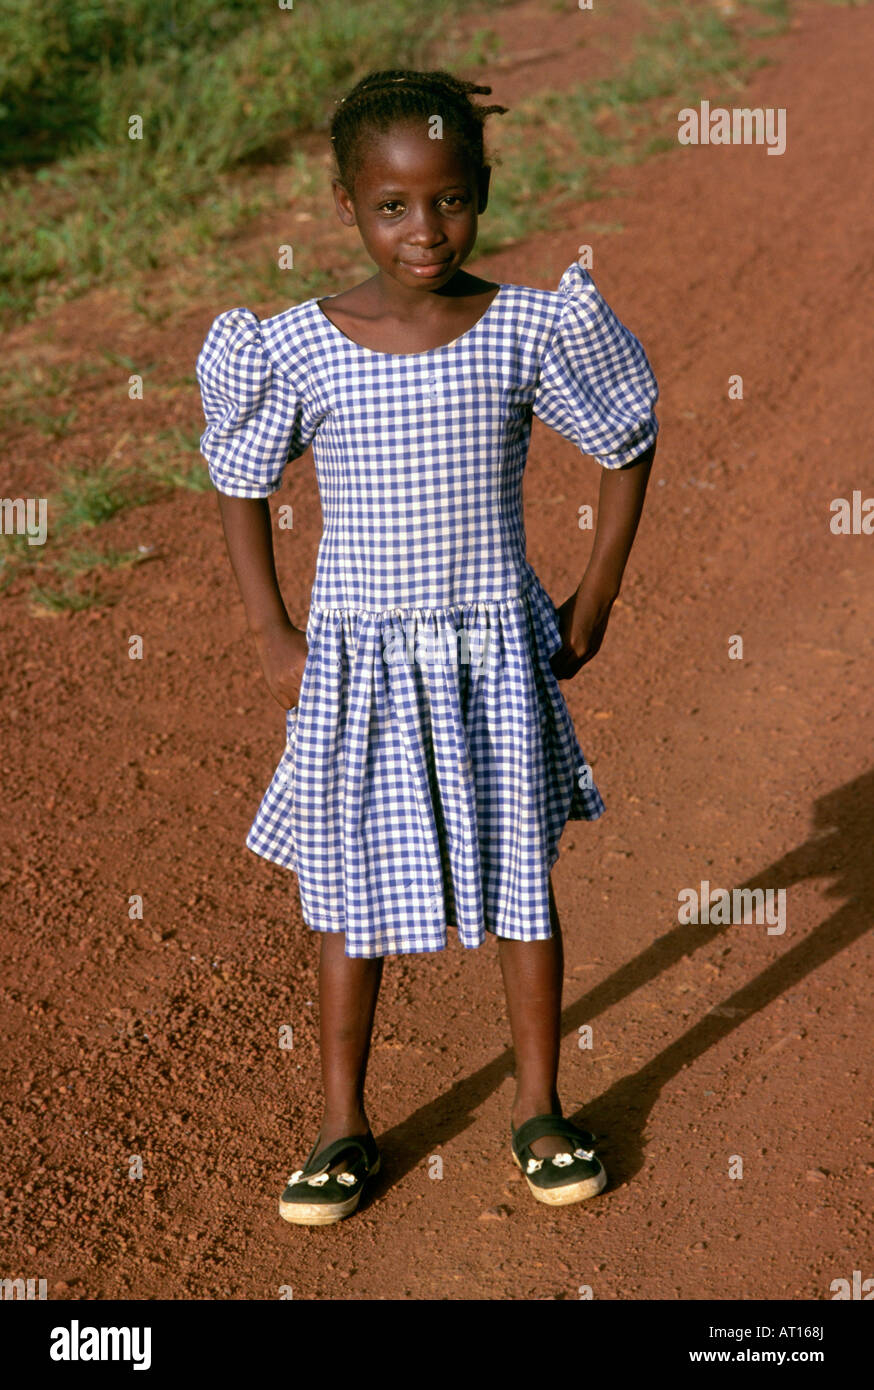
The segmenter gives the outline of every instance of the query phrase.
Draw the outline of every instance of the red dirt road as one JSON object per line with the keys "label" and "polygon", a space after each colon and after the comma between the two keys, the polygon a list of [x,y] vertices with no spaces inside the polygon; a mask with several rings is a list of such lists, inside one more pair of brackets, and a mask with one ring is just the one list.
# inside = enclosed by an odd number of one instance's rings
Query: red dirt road
{"label": "red dirt road", "polygon": [[[762,146],[677,148],[615,178],[616,198],[578,207],[568,225],[469,267],[484,276],[553,288],[582,241],[593,243],[595,282],[647,348],[662,387],[660,446],[641,529],[602,652],[564,691],[609,810],[597,825],[568,825],[554,879],[567,956],[561,1089],[566,1111],[600,1133],[610,1188],[594,1201],[556,1212],[534,1204],[508,1153],[512,1058],[495,945],[387,961],[369,1076],[369,1113],[384,1159],[372,1197],[355,1217],[325,1231],[288,1228],[277,1217],[277,1196],[314,1141],[319,1117],[316,938],[302,922],[294,877],[251,856],[242,841],[284,745],[284,717],[264,687],[224,551],[214,498],[187,493],[116,517],[105,530],[116,547],[155,546],[155,559],[126,575],[116,605],[40,622],[16,592],[0,605],[4,656],[3,921],[2,1276],[47,1278],[50,1298],[276,1299],[283,1284],[299,1299],[576,1299],[583,1284],[599,1299],[829,1299],[832,1279],[872,1276],[870,1211],[874,1161],[870,1032],[873,778],[865,717],[871,705],[871,536],[831,533],[831,500],[873,494],[870,423],[872,250],[870,61],[874,8],[807,7],[737,104],[787,109],[787,153],[772,158]],[[578,506],[597,500],[598,467],[536,422],[525,488],[530,560],[560,604],[583,575],[589,536],[577,529]],[[48,447],[12,439],[8,495],[44,495],[53,463],[101,458],[132,421],[191,424],[200,402],[188,386],[133,407],[115,382],[111,393],[82,394],[75,436]],[[179,322],[144,330],[100,294],[52,316],[52,350],[81,354],[99,340],[152,363],[158,384],[188,374],[212,317],[233,302],[201,303]],[[310,454],[290,466],[282,501],[294,504],[295,534],[278,533],[279,569],[293,621],[304,624],[321,522]],[[678,892],[710,885],[786,890],[786,927],[678,925]],[[10,334],[11,348],[37,343],[39,323]],[[624,232],[587,235],[588,222],[622,221]],[[144,921],[128,920],[129,895],[144,896]],[[728,400],[728,377],[743,376],[744,400]],[[128,659],[130,635],[143,637],[143,660]],[[293,1024],[294,1050],[277,1046],[284,1023]],[[731,636],[743,637],[743,660],[728,659]],[[578,1047],[581,1024],[593,1025],[593,1048]],[[530,81],[548,84],[548,60]]]}

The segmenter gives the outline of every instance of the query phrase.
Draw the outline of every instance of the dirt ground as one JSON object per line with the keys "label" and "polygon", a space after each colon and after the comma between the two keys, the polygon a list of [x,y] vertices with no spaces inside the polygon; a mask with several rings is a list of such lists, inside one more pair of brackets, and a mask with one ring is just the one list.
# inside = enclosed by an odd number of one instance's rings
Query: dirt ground
{"label": "dirt ground", "polygon": [[[317,938],[302,922],[295,878],[246,851],[244,837],[284,745],[284,715],[265,690],[224,550],[214,497],[187,493],[115,517],[105,532],[116,547],[154,546],[152,559],[123,577],[114,605],[40,621],[20,589],[3,600],[3,931],[2,1276],[47,1278],[50,1299],[276,1299],[283,1285],[298,1299],[577,1299],[583,1285],[598,1299],[829,1299],[832,1279],[872,1276],[870,1212],[874,1162],[870,1028],[873,776],[870,765],[872,537],[831,532],[831,500],[872,493],[870,410],[872,245],[870,64],[874,9],[808,5],[785,36],[759,42],[777,61],[756,74],[737,104],[787,109],[787,152],[770,158],[763,146],[677,148],[610,177],[614,197],[578,207],[562,226],[468,267],[483,276],[553,288],[583,241],[593,244],[596,284],[645,345],[661,383],[661,440],[641,529],[601,654],[563,689],[608,809],[598,824],[569,824],[553,875],[567,956],[561,1089],[566,1112],[597,1131],[611,1184],[601,1197],[558,1212],[533,1203],[509,1155],[513,1062],[495,945],[387,960],[369,1075],[368,1108],[384,1161],[372,1195],[354,1218],[322,1231],[287,1227],[277,1215],[278,1195],[318,1129]],[[213,316],[236,301],[199,303],[159,328],[125,315],[104,291],[9,334],[9,348],[75,358],[101,342],[150,366],[158,392],[132,407],[123,372],[82,386],[75,433],[50,443],[23,432],[7,441],[5,495],[45,495],[57,464],[101,459],[137,420],[157,429],[202,418],[196,389],[168,385],[189,373]],[[578,505],[597,501],[598,466],[535,421],[525,492],[529,558],[557,604],[580,582],[591,537],[576,527]],[[281,499],[294,505],[295,531],[278,537],[281,579],[293,621],[304,625],[321,522],[310,453],[290,466]],[[786,932],[759,925],[679,925],[678,893],[706,880],[714,887],[786,890]],[[577,78],[562,54],[495,73],[493,101]],[[318,235],[327,266],[343,232],[327,202]],[[130,895],[143,895],[144,921],[128,919]],[[743,400],[728,399],[730,375],[743,376]],[[144,639],[143,660],[128,659],[131,634]],[[280,1025],[291,1023],[294,1049],[278,1047]],[[279,216],[260,249],[283,241]],[[592,1049],[579,1047],[581,1024],[593,1025]],[[744,659],[727,656],[738,634]]]}

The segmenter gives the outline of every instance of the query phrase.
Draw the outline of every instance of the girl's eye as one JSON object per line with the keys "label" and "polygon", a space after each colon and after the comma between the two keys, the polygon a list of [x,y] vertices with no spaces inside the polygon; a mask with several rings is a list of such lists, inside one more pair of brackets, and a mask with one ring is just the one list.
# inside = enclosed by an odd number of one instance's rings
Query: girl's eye
{"label": "girl's eye", "polygon": [[[391,200],[379,206],[379,211],[390,211],[391,209],[400,207],[403,205],[396,200]],[[462,204],[465,200],[459,195],[446,195],[442,202],[453,202],[457,204]]]}

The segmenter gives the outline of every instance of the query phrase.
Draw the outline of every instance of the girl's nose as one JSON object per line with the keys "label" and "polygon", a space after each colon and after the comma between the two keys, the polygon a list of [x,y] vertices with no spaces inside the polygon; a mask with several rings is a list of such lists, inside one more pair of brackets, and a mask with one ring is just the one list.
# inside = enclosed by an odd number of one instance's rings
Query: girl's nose
{"label": "girl's nose", "polygon": [[443,239],[438,218],[430,211],[417,214],[413,213],[405,229],[405,233],[411,245],[432,245],[438,243]]}
{"label": "girl's nose", "polygon": [[407,230],[407,238],[409,246],[419,251],[436,247],[443,244],[440,232],[435,229],[425,228],[420,231],[411,232]]}

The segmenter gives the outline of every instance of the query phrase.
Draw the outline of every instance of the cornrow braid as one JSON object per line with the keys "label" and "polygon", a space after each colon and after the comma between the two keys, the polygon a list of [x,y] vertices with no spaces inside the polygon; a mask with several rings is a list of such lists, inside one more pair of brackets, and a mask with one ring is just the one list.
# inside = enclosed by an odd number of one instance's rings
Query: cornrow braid
{"label": "cornrow braid", "polygon": [[498,104],[483,106],[470,100],[472,94],[491,94],[491,87],[460,79],[447,71],[384,70],[367,73],[337,104],[330,128],[330,136],[337,166],[336,175],[348,192],[352,193],[365,156],[367,145],[374,134],[387,132],[394,124],[420,119],[426,122],[436,114],[442,118],[444,130],[449,129],[469,156],[478,171],[485,166],[483,125],[489,114],[503,114],[509,109]]}

